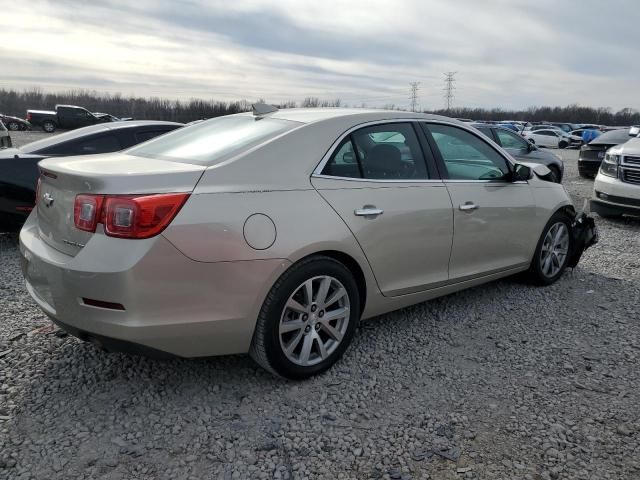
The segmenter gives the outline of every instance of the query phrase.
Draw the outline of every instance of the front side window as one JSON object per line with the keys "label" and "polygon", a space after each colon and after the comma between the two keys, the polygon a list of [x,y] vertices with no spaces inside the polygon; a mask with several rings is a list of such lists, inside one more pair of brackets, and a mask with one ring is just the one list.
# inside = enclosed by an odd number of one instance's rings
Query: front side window
{"label": "front side window", "polygon": [[495,180],[502,179],[510,173],[506,160],[484,140],[463,129],[446,125],[431,124],[427,126],[433,138],[442,157],[449,178],[453,180]]}
{"label": "front side window", "polygon": [[410,123],[393,123],[362,128],[354,132],[343,141],[325,167],[322,173],[326,175],[353,178],[361,178],[375,180],[419,180],[428,178],[425,160],[416,134],[413,127]]}
{"label": "front side window", "polygon": [[501,129],[496,129],[496,133],[501,145],[505,148],[514,149],[527,149],[527,145],[525,141],[519,136],[508,131]]}
{"label": "front side window", "polygon": [[131,155],[168,160],[211,165],[271,139],[300,125],[298,122],[269,118],[257,118],[243,115],[239,116],[233,116],[219,117],[181,128],[132,148],[126,151]]}

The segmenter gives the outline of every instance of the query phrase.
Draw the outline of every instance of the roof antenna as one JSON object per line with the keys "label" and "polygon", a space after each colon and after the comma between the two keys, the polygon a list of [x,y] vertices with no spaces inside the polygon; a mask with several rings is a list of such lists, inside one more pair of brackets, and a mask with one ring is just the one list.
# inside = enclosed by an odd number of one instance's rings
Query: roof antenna
{"label": "roof antenna", "polygon": [[263,103],[253,103],[252,106],[253,115],[257,117],[273,113],[279,110],[278,108],[272,105],[267,104]]}

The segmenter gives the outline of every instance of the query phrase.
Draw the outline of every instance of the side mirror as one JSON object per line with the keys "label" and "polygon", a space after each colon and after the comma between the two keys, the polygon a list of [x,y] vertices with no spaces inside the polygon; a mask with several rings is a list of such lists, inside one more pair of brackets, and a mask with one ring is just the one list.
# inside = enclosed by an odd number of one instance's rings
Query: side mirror
{"label": "side mirror", "polygon": [[527,146],[527,150],[530,152],[537,150],[537,146],[536,148],[535,144],[531,143],[531,141],[529,141]]}
{"label": "side mirror", "polygon": [[532,174],[531,168],[525,165],[520,164],[516,164],[513,171],[512,180],[515,181],[526,181],[530,179]]}

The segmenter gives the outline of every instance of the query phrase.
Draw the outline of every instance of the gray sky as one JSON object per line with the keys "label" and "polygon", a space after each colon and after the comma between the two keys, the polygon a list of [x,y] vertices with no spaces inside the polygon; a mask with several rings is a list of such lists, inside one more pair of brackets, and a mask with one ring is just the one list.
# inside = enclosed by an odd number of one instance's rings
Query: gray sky
{"label": "gray sky", "polygon": [[640,38],[640,8],[632,0],[386,0],[319,0],[236,0],[232,1],[196,0],[31,0],[6,4],[2,9],[2,43],[0,47],[0,86],[52,90],[83,88],[130,95],[253,101],[261,97],[272,103],[315,96],[326,99],[338,98],[351,105],[383,106],[389,104],[407,108],[410,82],[420,81],[419,101],[421,108],[443,108],[444,71],[457,71],[455,106],[517,108],[538,105],[581,105],[640,108],[640,62],[636,61]]}

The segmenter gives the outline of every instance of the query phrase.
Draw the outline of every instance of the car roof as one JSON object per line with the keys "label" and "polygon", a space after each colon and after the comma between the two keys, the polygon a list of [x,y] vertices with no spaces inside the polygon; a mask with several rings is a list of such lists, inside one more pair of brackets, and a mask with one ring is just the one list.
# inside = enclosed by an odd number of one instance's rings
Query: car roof
{"label": "car roof", "polygon": [[[462,125],[468,125],[454,118],[427,114],[403,111],[372,109],[350,108],[292,108],[290,109],[283,109],[264,115],[265,118],[269,118],[287,120],[307,124],[338,118],[352,117],[354,121],[364,122],[391,119],[408,119],[441,120]],[[253,116],[252,112],[247,112],[239,115]]]}
{"label": "car roof", "polygon": [[147,120],[139,120],[135,121],[127,121],[104,123],[97,124],[69,131],[27,144],[20,149],[28,153],[33,153],[41,149],[49,147],[56,144],[74,140],[92,134],[114,130],[127,129],[141,127],[166,126],[183,126],[183,124],[175,122]]}

